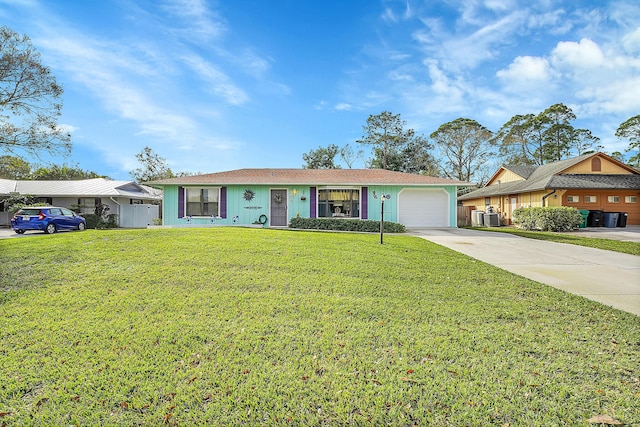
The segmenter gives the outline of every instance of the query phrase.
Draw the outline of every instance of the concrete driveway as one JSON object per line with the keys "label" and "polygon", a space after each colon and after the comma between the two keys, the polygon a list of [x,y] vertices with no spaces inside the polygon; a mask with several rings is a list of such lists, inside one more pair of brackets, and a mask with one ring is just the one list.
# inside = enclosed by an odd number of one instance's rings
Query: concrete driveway
{"label": "concrete driveway", "polygon": [[9,238],[16,238],[28,236],[33,235],[41,235],[45,233],[42,231],[27,231],[24,235],[20,235],[14,232],[11,228],[2,226],[4,227],[0,227],[0,239]]}
{"label": "concrete driveway", "polygon": [[[604,304],[640,316],[640,256],[628,255],[610,251],[524,238],[506,233],[498,233],[467,229],[410,229],[409,233],[449,248],[516,274]],[[628,240],[640,243],[640,227],[628,227],[619,229],[609,229],[609,233],[625,233],[617,235],[621,240]],[[598,237],[607,238],[605,229],[597,229]]]}

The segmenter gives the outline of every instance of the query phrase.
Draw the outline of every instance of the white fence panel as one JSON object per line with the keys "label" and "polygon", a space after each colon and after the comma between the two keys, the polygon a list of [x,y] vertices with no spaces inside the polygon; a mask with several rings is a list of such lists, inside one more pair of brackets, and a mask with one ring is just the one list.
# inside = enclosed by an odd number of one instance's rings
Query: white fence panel
{"label": "white fence panel", "polygon": [[119,226],[123,228],[145,228],[149,225],[153,225],[153,218],[159,218],[159,205],[144,204],[140,205],[130,204],[132,205],[120,205]]}

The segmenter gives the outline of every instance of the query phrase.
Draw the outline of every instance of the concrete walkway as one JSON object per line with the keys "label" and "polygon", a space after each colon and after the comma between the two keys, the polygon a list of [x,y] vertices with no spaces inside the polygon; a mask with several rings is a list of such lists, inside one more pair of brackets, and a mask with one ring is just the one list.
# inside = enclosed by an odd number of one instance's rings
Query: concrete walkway
{"label": "concrete walkway", "polygon": [[[640,316],[640,256],[631,255],[567,244],[556,243],[524,238],[506,233],[489,232],[469,229],[410,229],[409,233],[449,248],[516,274],[604,304]],[[629,236],[623,239],[640,242],[640,228],[625,229]]]}

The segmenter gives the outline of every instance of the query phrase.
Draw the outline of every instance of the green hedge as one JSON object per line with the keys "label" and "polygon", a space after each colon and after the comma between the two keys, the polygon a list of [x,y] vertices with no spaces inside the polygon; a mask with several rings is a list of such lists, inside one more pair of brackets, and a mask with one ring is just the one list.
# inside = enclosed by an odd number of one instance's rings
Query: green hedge
{"label": "green hedge", "polygon": [[[368,232],[380,232],[380,222],[373,220],[346,219],[324,218],[293,218],[289,225],[290,228],[303,229],[326,230],[343,231]],[[389,233],[402,233],[406,231],[405,226],[397,223],[384,221],[384,232]]]}
{"label": "green hedge", "polygon": [[106,216],[106,219],[104,219],[95,214],[87,213],[82,215],[86,221],[86,227],[89,229],[93,229],[118,228],[117,220],[118,222],[118,214],[110,214]]}
{"label": "green hedge", "polygon": [[516,209],[513,213],[513,223],[520,228],[531,231],[551,231],[555,232],[568,231],[578,228],[583,221],[582,216],[576,208],[570,207],[533,207],[531,208],[522,208]]}

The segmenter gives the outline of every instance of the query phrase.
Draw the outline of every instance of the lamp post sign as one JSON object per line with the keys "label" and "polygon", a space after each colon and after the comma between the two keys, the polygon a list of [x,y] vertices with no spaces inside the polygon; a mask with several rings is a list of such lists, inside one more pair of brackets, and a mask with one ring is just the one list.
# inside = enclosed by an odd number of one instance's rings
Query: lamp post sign
{"label": "lamp post sign", "polygon": [[381,200],[381,211],[380,232],[380,244],[383,244],[384,224],[384,204],[385,200],[390,199],[390,195],[388,194],[382,194],[380,198]]}

